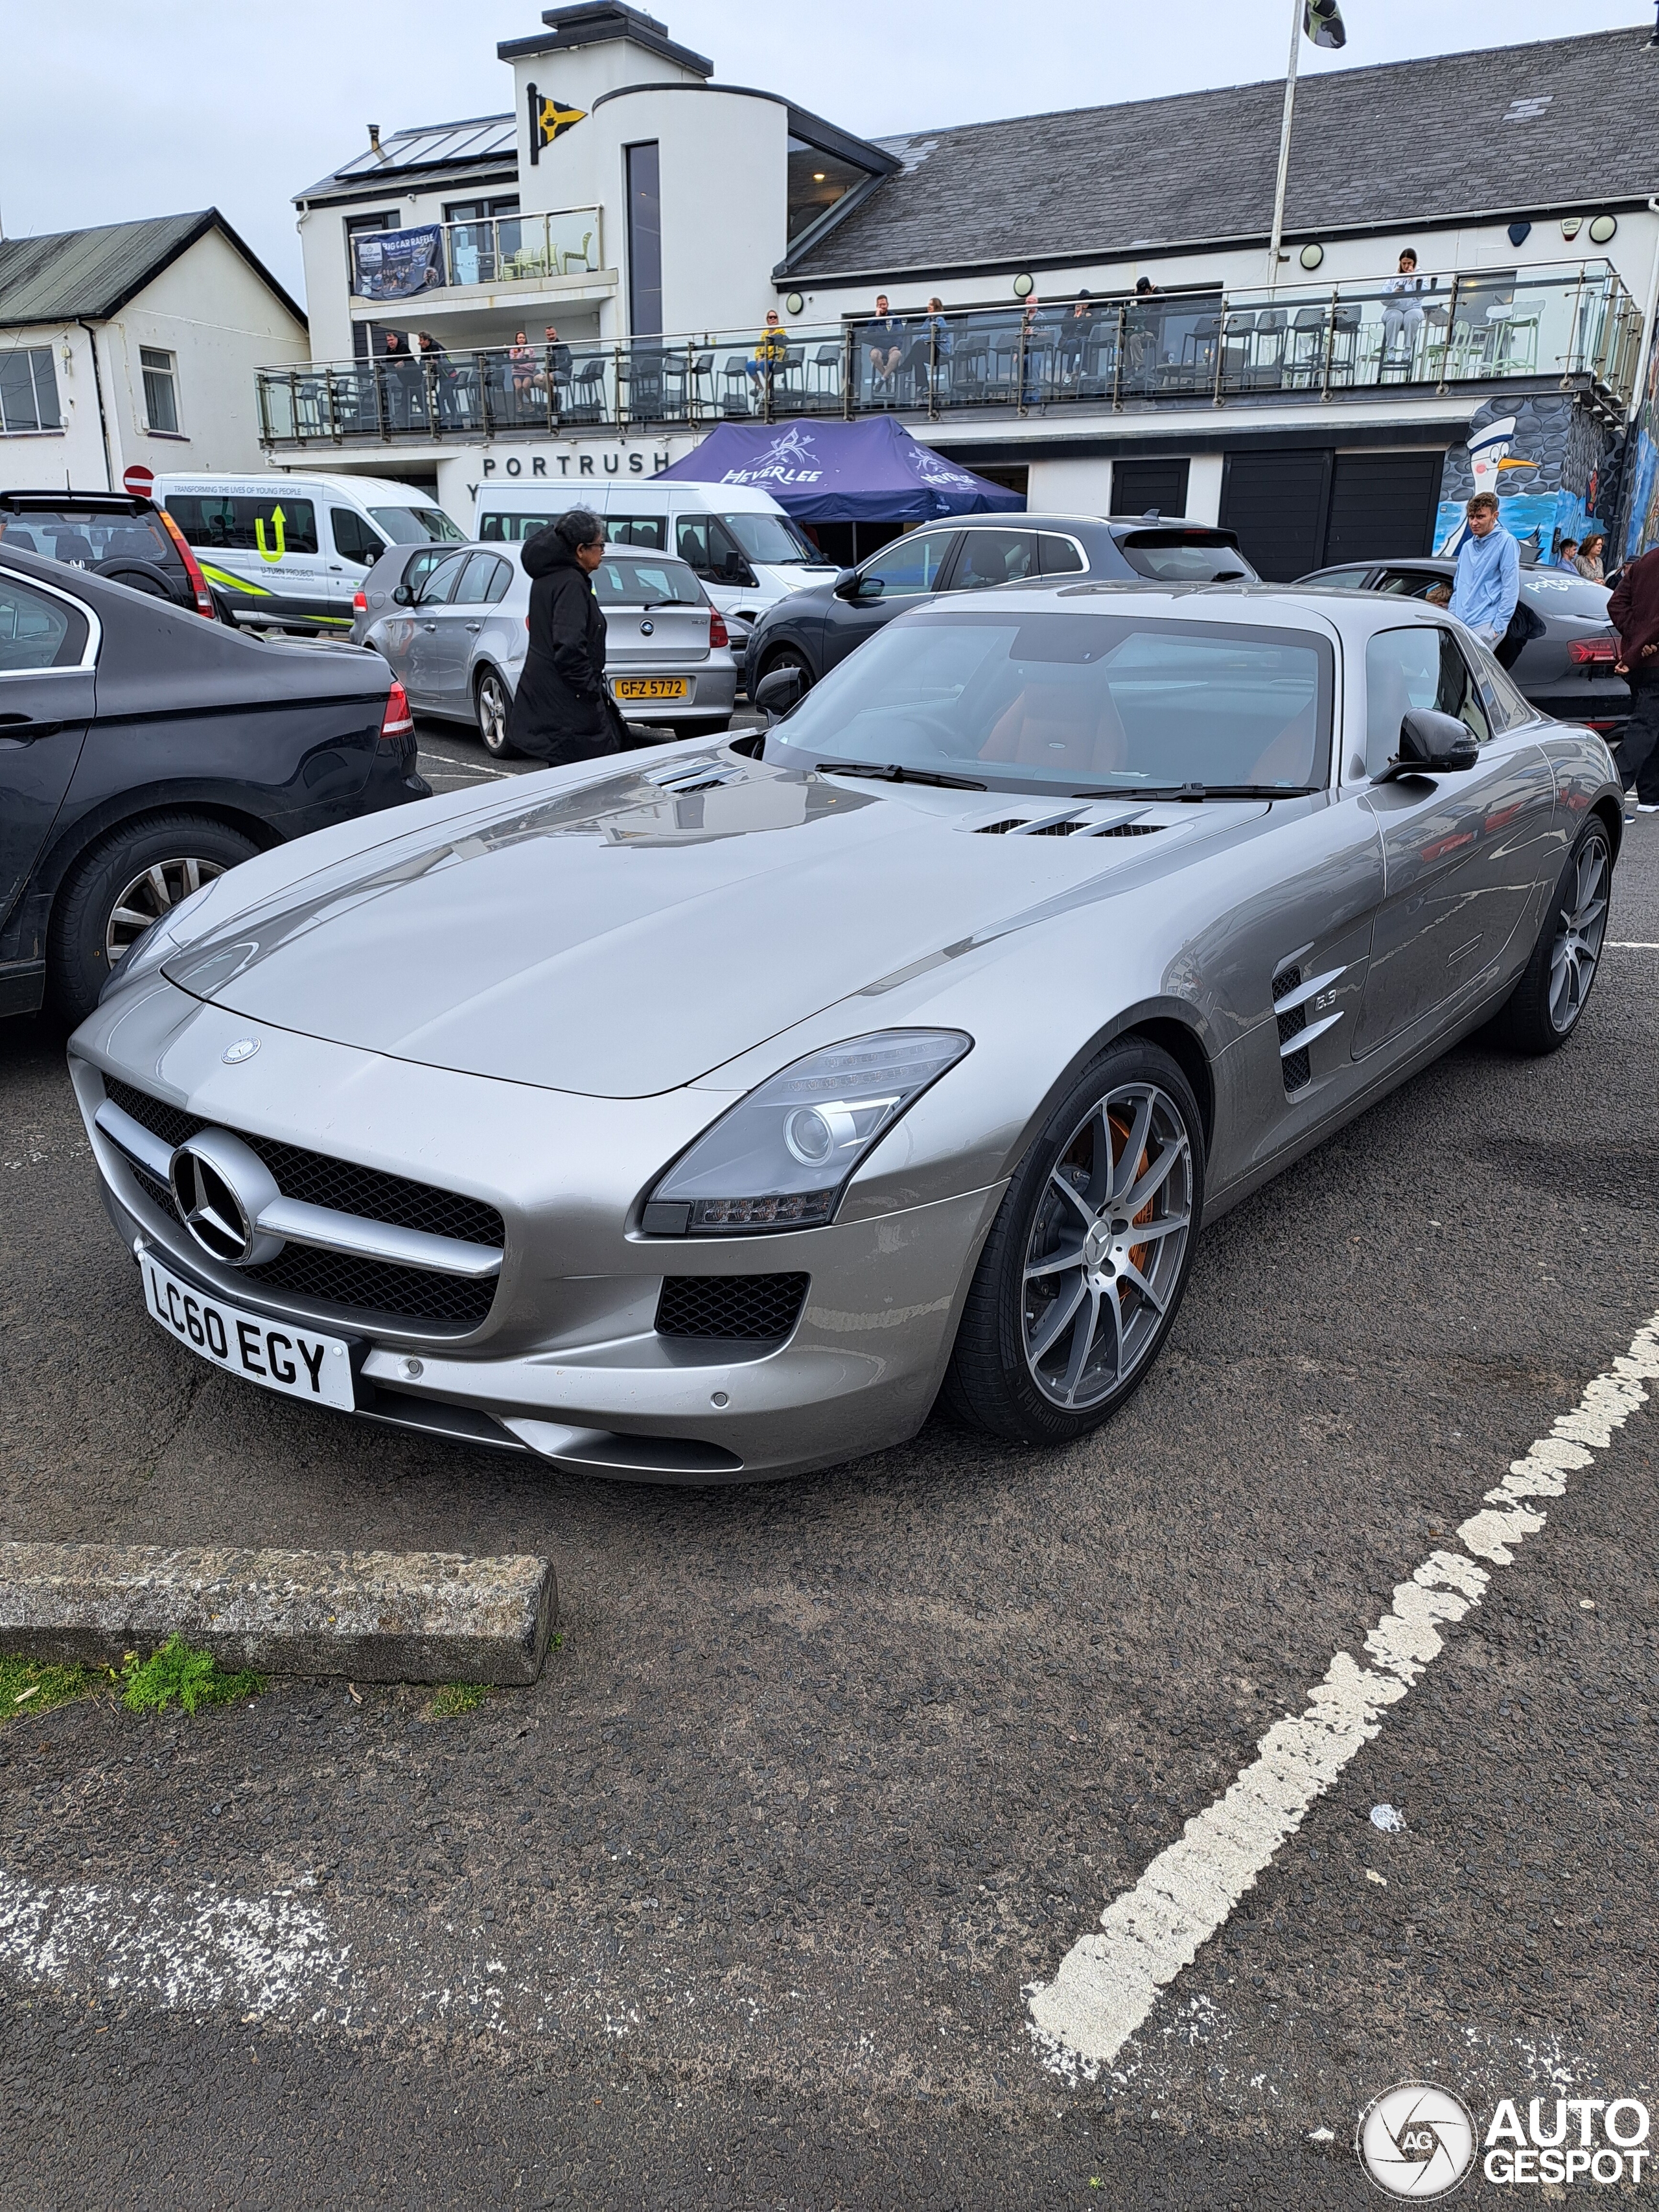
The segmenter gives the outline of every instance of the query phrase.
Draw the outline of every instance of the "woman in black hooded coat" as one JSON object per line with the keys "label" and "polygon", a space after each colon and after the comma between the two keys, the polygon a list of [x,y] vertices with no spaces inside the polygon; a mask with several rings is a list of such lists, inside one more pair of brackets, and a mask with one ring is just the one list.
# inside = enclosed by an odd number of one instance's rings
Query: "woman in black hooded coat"
{"label": "woman in black hooded coat", "polygon": [[512,750],[555,766],[617,751],[619,716],[611,707],[605,677],[606,623],[589,580],[603,556],[605,531],[599,518],[587,511],[575,508],[526,541],[520,559],[532,580],[527,656],[515,692],[507,734]]}

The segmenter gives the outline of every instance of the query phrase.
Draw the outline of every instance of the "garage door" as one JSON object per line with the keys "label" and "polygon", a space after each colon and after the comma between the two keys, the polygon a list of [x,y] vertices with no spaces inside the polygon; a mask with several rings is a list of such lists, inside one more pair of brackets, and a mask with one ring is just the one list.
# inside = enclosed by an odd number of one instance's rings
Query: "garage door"
{"label": "garage door", "polygon": [[1335,459],[1327,540],[1321,566],[1351,561],[1416,557],[1431,551],[1443,457],[1438,451],[1410,453],[1338,453]]}
{"label": "garage door", "polygon": [[1185,516],[1190,465],[1185,457],[1164,459],[1121,459],[1114,462],[1111,487],[1111,512],[1117,516],[1139,517],[1155,508],[1161,516],[1179,517]]}
{"label": "garage door", "polygon": [[1223,527],[1236,532],[1242,550],[1264,580],[1288,582],[1322,564],[1331,455],[1328,449],[1304,450],[1233,454],[1226,456],[1219,520]]}

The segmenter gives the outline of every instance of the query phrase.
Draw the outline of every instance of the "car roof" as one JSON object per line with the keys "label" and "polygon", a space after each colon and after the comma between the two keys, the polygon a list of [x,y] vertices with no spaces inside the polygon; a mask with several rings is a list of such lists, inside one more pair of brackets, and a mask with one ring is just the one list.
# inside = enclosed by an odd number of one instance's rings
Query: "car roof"
{"label": "car roof", "polygon": [[145,495],[105,490],[82,491],[70,489],[14,489],[0,493],[0,510],[18,514],[76,509],[84,511],[129,515],[157,511],[158,502]]}
{"label": "car roof", "polygon": [[[1059,602],[1066,612],[1111,614],[1121,611],[1119,602],[1131,602],[1137,611],[1170,619],[1237,622],[1267,627],[1306,627],[1310,617],[1340,632],[1354,631],[1365,635],[1379,629],[1414,625],[1444,627],[1443,611],[1419,602],[1378,593],[1246,581],[1170,583],[1109,579],[1085,580],[1059,578],[1022,580],[974,593],[969,605],[982,609],[988,602],[1054,609]],[[896,618],[922,620],[932,615],[959,620],[969,610],[947,593],[931,595]]]}

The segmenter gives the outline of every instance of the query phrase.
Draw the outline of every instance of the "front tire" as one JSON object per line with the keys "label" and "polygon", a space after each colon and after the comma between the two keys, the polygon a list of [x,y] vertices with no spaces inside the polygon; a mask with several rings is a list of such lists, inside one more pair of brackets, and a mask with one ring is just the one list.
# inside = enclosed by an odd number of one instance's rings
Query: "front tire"
{"label": "front tire", "polygon": [[1519,1054],[1540,1057],[1560,1048],[1575,1030],[1597,975],[1607,922],[1613,860],[1611,838],[1604,823],[1594,817],[1584,826],[1565,862],[1525,971],[1492,1025],[1496,1041]]}
{"label": "front tire", "polygon": [[91,848],[72,872],[54,902],[48,940],[47,996],[54,1010],[69,1022],[78,1023],[93,1011],[112,966],[153,922],[205,883],[252,855],[258,848],[248,837],[210,817],[178,813],[154,817],[118,830]]}
{"label": "front tire", "polygon": [[494,669],[485,669],[478,678],[475,690],[475,710],[480,737],[487,752],[497,758],[516,757],[516,750],[508,740],[507,730],[511,710],[511,700],[503,680]]}
{"label": "front tire", "polygon": [[951,1418],[1012,1443],[1061,1444],[1088,1434],[1119,1409],[1151,1370],[1173,1324],[1185,1290],[1203,1200],[1204,1146],[1201,1117],[1190,1085],[1175,1060],[1148,1041],[1129,1037],[1103,1052],[1061,1101],[1012,1176],[969,1291],[939,1407]]}

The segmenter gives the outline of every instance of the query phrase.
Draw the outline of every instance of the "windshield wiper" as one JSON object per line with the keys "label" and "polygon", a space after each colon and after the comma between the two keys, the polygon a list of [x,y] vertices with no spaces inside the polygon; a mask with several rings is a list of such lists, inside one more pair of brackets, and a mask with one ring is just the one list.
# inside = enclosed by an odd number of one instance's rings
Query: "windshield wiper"
{"label": "windshield wiper", "polygon": [[988,787],[983,782],[924,769],[908,768],[896,763],[880,764],[822,760],[815,764],[815,773],[843,775],[870,779],[978,792],[986,791]]}
{"label": "windshield wiper", "polygon": [[1194,781],[1177,786],[1156,787],[1117,785],[1073,792],[1070,796],[1077,799],[1135,799],[1185,803],[1201,803],[1206,800],[1261,798],[1271,799],[1310,795],[1316,787],[1244,784],[1231,785],[1208,785]]}

